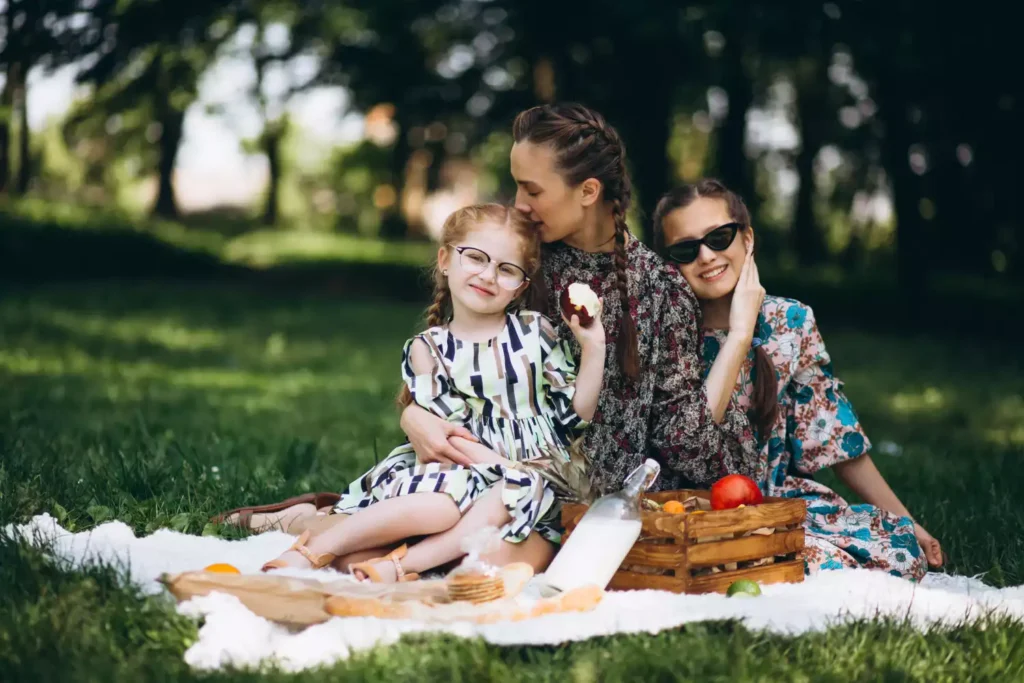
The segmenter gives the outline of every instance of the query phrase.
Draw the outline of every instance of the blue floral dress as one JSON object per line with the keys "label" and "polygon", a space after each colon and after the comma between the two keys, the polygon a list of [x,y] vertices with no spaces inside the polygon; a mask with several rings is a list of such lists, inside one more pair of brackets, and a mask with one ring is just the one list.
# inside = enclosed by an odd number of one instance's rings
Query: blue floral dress
{"label": "blue floral dress", "polygon": [[[912,520],[864,503],[851,505],[833,491],[812,479],[816,472],[867,453],[871,446],[848,399],[844,396],[842,382],[834,376],[831,360],[815,321],[811,308],[795,300],[767,296],[762,307],[755,343],[764,346],[775,366],[778,383],[779,416],[766,439],[761,439],[764,478],[758,482],[765,495],[804,499],[808,506],[805,555],[808,573],[847,567],[880,569],[916,582],[927,572],[927,561],[917,541]],[[742,409],[749,409],[755,376],[753,347],[742,367],[733,402]],[[728,333],[723,330],[705,330],[704,351],[707,373]]]}

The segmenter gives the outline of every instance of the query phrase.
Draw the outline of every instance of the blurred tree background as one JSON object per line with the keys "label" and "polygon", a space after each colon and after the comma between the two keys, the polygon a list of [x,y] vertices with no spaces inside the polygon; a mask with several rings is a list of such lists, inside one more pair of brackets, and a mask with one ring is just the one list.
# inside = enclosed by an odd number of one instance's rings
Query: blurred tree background
{"label": "blurred tree background", "polygon": [[[831,283],[840,295],[850,282],[890,288],[908,301],[932,291],[1019,293],[1024,277],[1021,224],[1013,202],[1016,165],[1024,155],[1024,92],[1009,5],[985,0],[967,7],[897,0],[667,2],[663,0],[416,0],[0,0],[0,279],[247,272],[315,262],[414,267],[430,256],[430,239],[450,209],[476,199],[509,199],[515,191],[507,170],[511,120],[517,111],[541,101],[578,100],[604,111],[626,139],[639,200],[632,225],[649,241],[649,216],[659,195],[674,183],[714,174],[746,196],[755,215],[767,277]],[[41,121],[30,106],[55,99],[67,102]]]}

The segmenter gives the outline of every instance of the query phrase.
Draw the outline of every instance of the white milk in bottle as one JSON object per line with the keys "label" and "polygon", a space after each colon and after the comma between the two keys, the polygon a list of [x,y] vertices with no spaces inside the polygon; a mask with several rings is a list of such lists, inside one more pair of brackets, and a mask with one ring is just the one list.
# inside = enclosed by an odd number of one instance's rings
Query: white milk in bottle
{"label": "white milk in bottle", "polygon": [[582,586],[595,584],[604,590],[641,533],[640,496],[654,481],[661,471],[657,461],[648,459],[628,476],[621,491],[602,497],[591,506],[572,532],[544,574],[538,578],[546,585],[559,591],[568,591]]}

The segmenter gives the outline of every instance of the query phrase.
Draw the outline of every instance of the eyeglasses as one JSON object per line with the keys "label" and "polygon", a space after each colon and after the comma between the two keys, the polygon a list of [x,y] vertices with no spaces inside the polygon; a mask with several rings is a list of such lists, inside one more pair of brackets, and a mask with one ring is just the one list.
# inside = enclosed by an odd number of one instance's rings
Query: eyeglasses
{"label": "eyeglasses", "polygon": [[[472,275],[477,275],[484,272],[492,261],[491,257],[485,252],[474,247],[449,245],[459,254],[461,267],[468,273]],[[496,281],[503,289],[514,290],[530,280],[524,269],[517,265],[505,262],[499,262],[496,269]]]}
{"label": "eyeglasses", "polygon": [[680,241],[668,246],[666,250],[669,259],[680,264],[689,264],[697,259],[702,244],[714,251],[722,251],[728,248],[733,242],[738,231],[744,226],[736,221],[718,227],[708,233],[702,239],[692,239]]}

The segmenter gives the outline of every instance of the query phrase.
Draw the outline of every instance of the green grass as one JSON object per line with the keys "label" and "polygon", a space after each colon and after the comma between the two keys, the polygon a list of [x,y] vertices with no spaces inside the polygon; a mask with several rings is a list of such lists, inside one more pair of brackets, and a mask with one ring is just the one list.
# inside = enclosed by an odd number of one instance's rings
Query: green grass
{"label": "green grass", "polygon": [[[227,286],[139,283],[65,286],[6,291],[0,306],[0,526],[48,511],[76,531],[116,517],[143,533],[165,526],[203,534],[208,516],[233,505],[272,500],[304,490],[335,490],[401,440],[394,403],[401,343],[417,326],[419,307],[271,293]],[[1019,483],[1024,477],[1024,369],[1018,353],[997,344],[869,334],[822,324],[836,367],[876,446],[888,440],[902,446],[901,456],[875,455],[894,489],[945,547],[955,573],[980,574],[992,585],[1024,584],[1024,506],[1019,501]],[[303,678],[369,680],[724,680],[1009,680],[1024,675],[1024,627],[1007,623],[920,633],[896,623],[862,623],[796,639],[752,633],[729,623],[700,624],[654,636],[615,637],[555,648],[496,648],[479,642],[420,637],[358,655],[348,662]],[[176,614],[169,600],[142,596],[125,587],[114,568],[70,572],[34,550],[0,538],[0,680],[264,680],[251,672],[199,674],[188,669],[181,656],[196,635],[197,624]]]}
{"label": "green grass", "polygon": [[[421,267],[429,264],[436,253],[436,246],[426,241],[390,242],[363,236],[320,230],[269,228],[253,218],[218,214],[189,216],[178,222],[131,215],[123,212],[30,198],[0,203],[0,243],[20,237],[19,241],[31,243],[42,266],[53,251],[69,244],[77,247],[85,242],[96,246],[90,257],[103,259],[104,246],[128,244],[137,251],[141,249],[151,252],[180,252],[181,257],[199,261],[213,259],[224,265],[259,270],[278,267],[315,266],[330,263],[382,264]],[[148,255],[144,251],[134,256],[145,260]]]}

